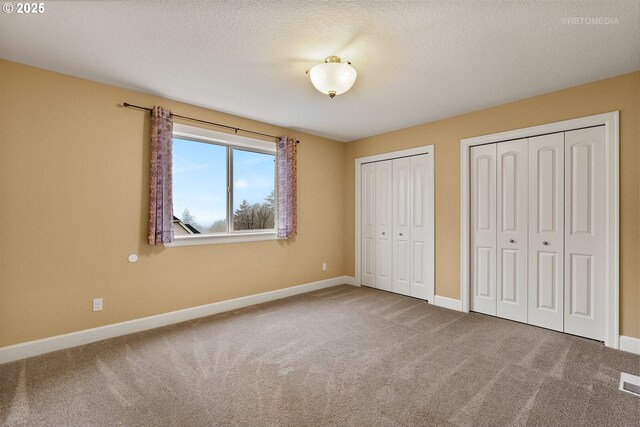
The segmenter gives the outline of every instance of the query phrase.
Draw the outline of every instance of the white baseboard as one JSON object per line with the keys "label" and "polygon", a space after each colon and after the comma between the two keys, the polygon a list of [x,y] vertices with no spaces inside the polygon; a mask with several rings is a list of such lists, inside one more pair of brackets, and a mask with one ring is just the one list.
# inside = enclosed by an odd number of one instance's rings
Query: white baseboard
{"label": "white baseboard", "polygon": [[462,311],[462,301],[460,300],[436,295],[434,298],[434,304],[441,307],[457,311]]}
{"label": "white baseboard", "polygon": [[151,329],[250,306],[338,285],[355,283],[355,278],[348,276],[341,276],[333,278],[277,290],[218,302],[161,314],[94,328],[13,345],[0,348],[0,364],[22,359],[115,337],[143,331]]}
{"label": "white baseboard", "polygon": [[619,340],[619,349],[628,352],[638,354],[640,355],[640,339],[632,337],[620,335]]}
{"label": "white baseboard", "polygon": [[346,284],[348,284],[354,286],[360,287],[360,285],[358,284],[356,284],[356,280],[355,277],[351,276],[343,276],[344,282]]}

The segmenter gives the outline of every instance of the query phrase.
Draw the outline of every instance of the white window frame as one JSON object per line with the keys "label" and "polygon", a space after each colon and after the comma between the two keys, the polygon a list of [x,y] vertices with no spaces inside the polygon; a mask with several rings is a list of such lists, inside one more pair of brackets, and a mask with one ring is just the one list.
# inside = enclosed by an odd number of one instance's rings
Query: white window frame
{"label": "white window frame", "polygon": [[[179,236],[175,237],[174,243],[164,243],[164,247],[175,247],[229,243],[249,242],[254,241],[277,240],[277,229],[263,230],[245,230],[233,231],[233,183],[229,181],[233,174],[233,149],[237,149],[266,154],[276,154],[276,146],[274,142],[258,140],[239,135],[220,132],[208,129],[181,124],[174,124],[173,131],[173,137],[204,143],[227,146],[227,224],[229,232],[216,234]],[[277,166],[274,178],[274,195],[276,195],[277,171]],[[274,214],[277,222],[277,205]]]}

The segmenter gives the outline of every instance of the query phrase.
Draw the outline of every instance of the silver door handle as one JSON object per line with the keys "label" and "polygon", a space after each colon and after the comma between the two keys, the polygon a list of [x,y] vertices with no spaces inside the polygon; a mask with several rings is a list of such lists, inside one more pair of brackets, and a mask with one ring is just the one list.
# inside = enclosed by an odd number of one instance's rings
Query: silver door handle
{"label": "silver door handle", "polygon": [[510,239],[510,241],[509,242],[513,244],[514,243],[516,243],[514,239]]}
{"label": "silver door handle", "polygon": [[543,241],[543,245],[548,246],[550,245],[548,241]]}

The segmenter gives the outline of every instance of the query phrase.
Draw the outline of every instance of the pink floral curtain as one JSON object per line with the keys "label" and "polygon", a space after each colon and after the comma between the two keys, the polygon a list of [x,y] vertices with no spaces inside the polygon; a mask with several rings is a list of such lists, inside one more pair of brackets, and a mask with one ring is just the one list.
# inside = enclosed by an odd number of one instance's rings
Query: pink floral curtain
{"label": "pink floral curtain", "polygon": [[173,128],[172,115],[170,111],[161,107],[155,106],[152,111],[151,118],[151,158],[150,191],[148,243],[154,245],[173,242],[174,238],[172,221],[173,217],[172,194],[172,132]]}
{"label": "pink floral curtain", "polygon": [[277,234],[278,238],[286,238],[295,236],[297,232],[297,143],[295,139],[288,137],[281,137],[277,143],[277,175],[278,179],[277,186],[277,205],[278,213]]}

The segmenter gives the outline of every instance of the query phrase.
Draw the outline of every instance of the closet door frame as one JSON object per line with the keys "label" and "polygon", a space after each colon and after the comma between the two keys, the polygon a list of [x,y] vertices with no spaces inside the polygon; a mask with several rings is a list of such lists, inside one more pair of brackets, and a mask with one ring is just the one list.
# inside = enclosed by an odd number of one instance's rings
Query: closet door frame
{"label": "closet door frame", "polygon": [[357,158],[355,160],[355,274],[354,283],[357,287],[362,285],[361,268],[362,257],[361,250],[361,203],[362,199],[361,190],[361,165],[368,163],[424,154],[429,154],[429,191],[432,196],[430,207],[429,221],[430,223],[429,228],[433,231],[427,244],[429,250],[430,260],[428,283],[428,292],[427,301],[433,304],[435,299],[435,274],[435,236],[434,217],[435,195],[434,179],[435,175],[435,145],[427,145],[410,149],[391,152]]}
{"label": "closet door frame", "polygon": [[469,174],[470,146],[502,142],[552,133],[563,132],[589,127],[604,126],[605,142],[605,218],[605,251],[604,318],[604,342],[607,347],[620,348],[619,325],[619,111],[601,114],[510,131],[464,139],[460,140],[461,170],[461,236],[460,307],[462,312],[468,312],[470,305],[470,178]]}

